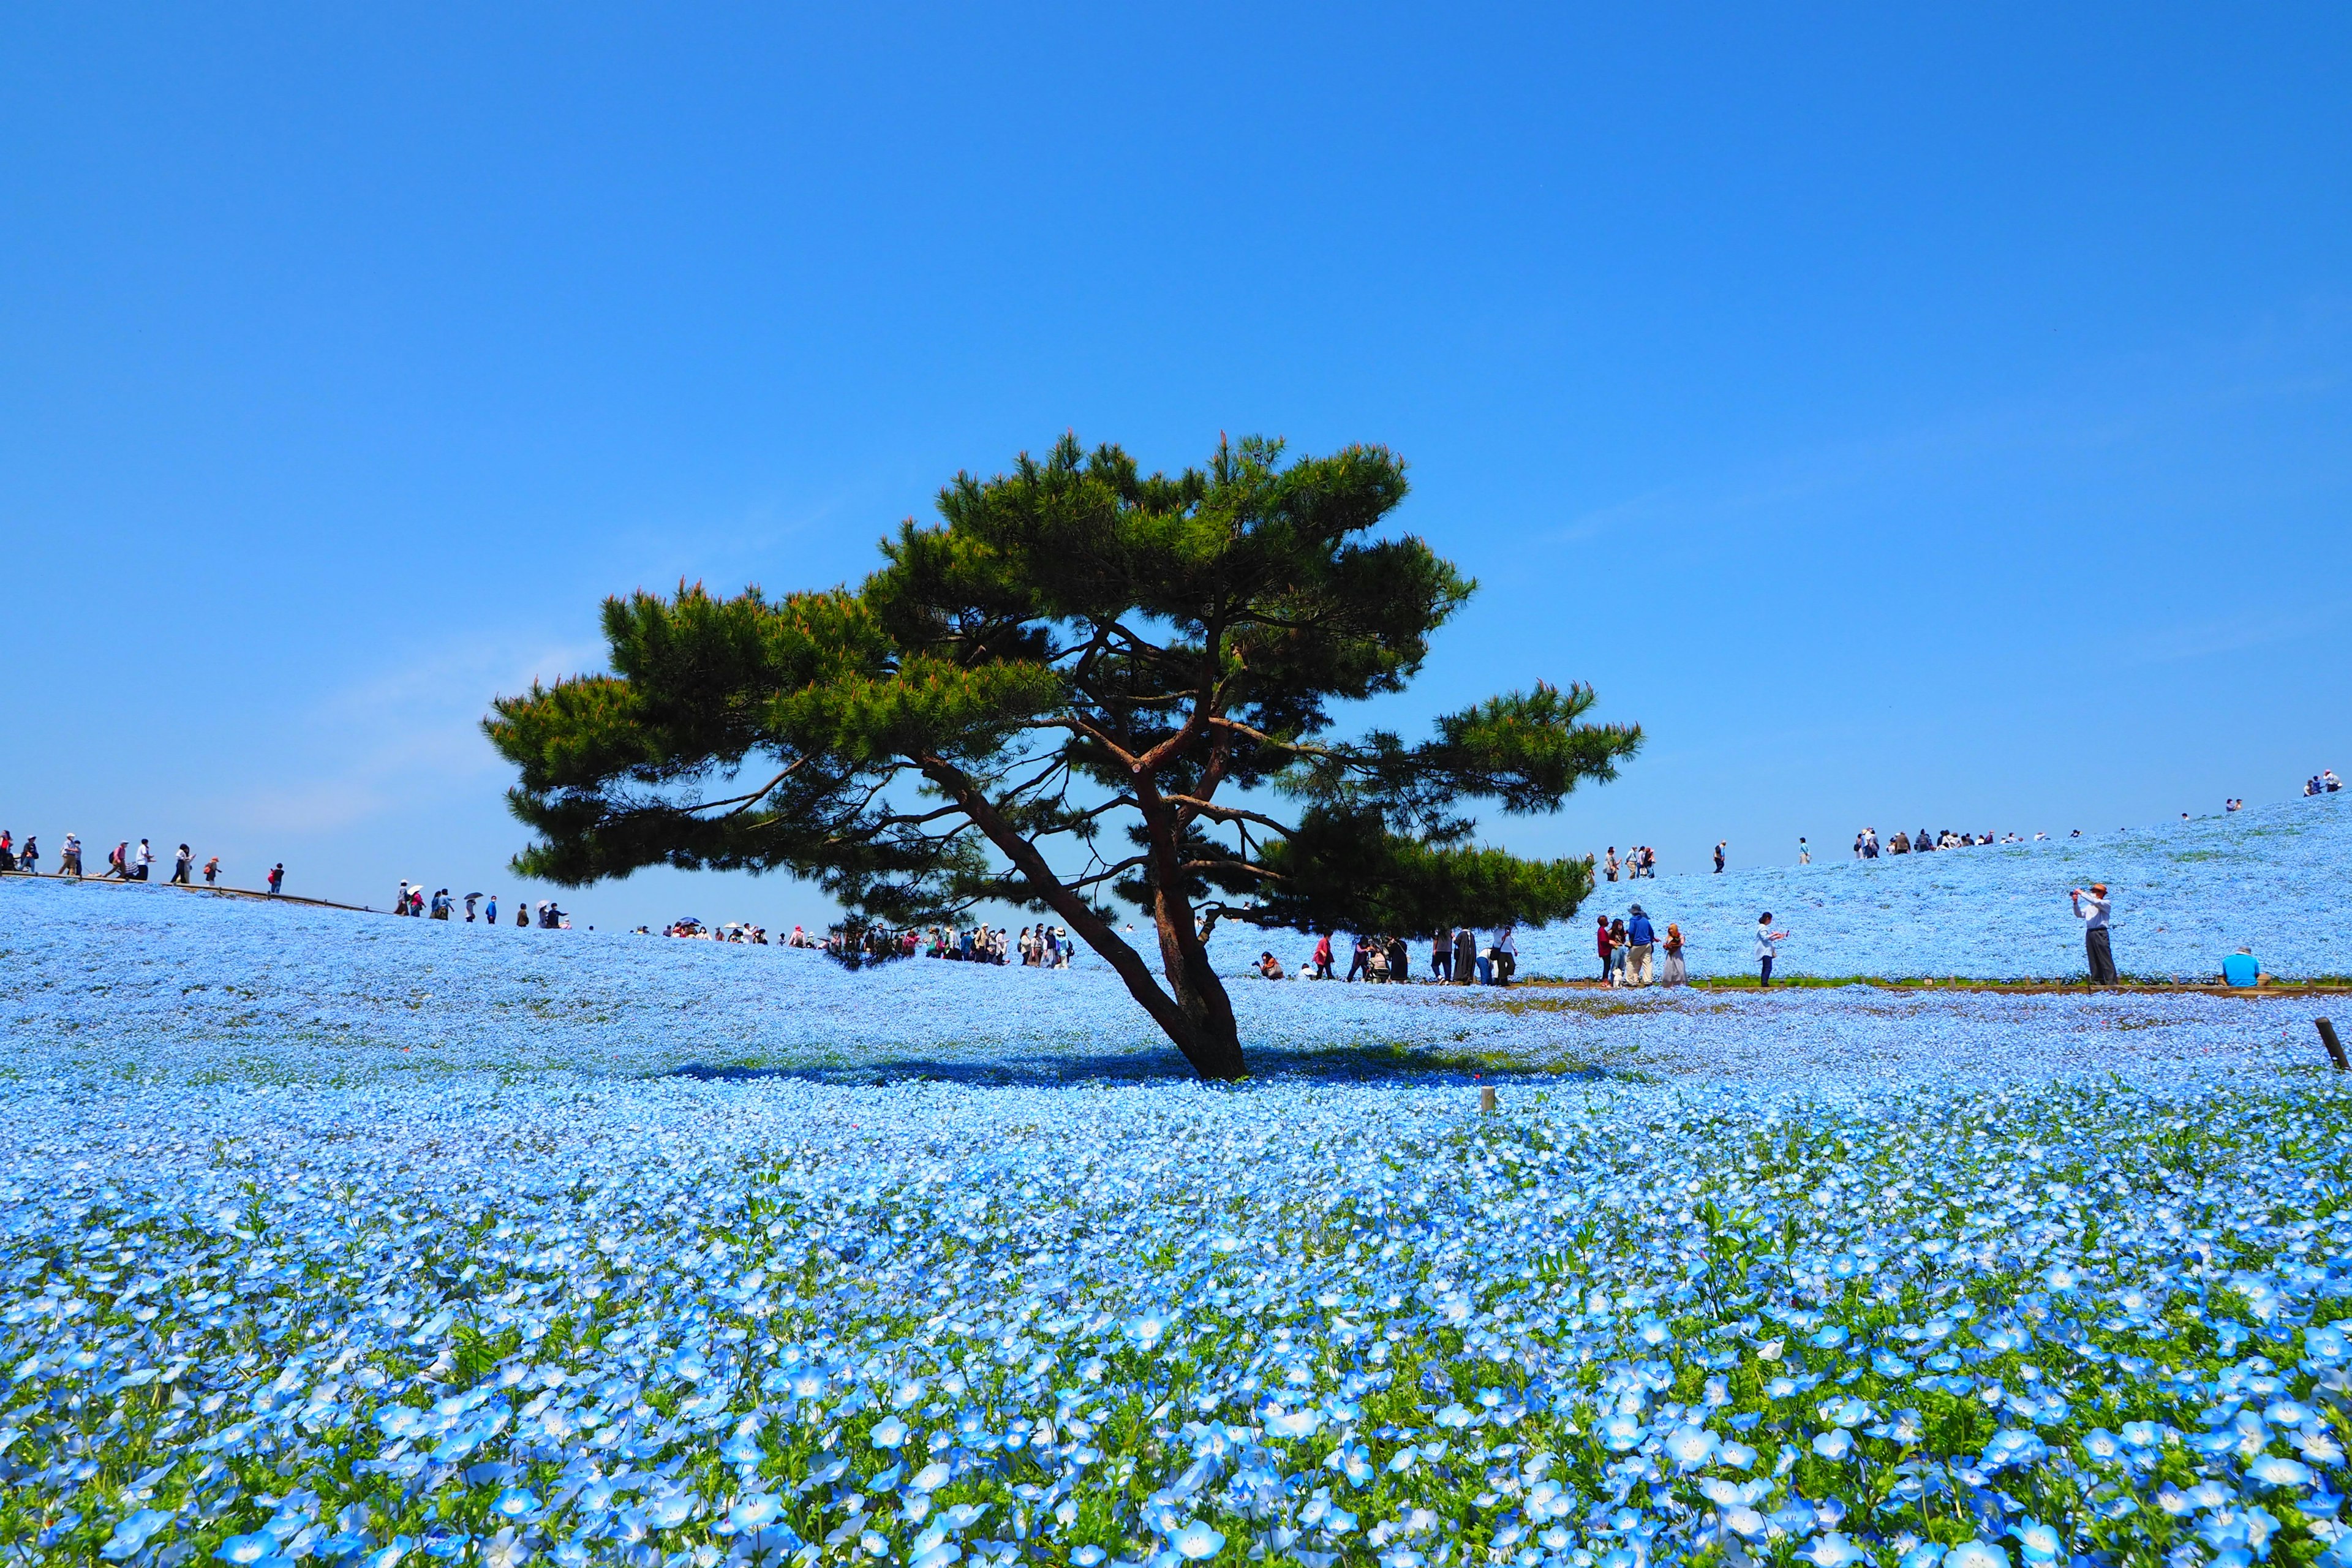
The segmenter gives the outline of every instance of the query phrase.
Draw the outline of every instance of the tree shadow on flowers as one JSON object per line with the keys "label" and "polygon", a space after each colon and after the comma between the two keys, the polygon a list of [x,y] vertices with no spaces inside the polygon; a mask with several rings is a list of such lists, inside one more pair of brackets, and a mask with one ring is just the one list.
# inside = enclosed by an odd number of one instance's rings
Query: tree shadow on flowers
{"label": "tree shadow on flowers", "polygon": [[[908,1052],[881,1053],[860,1060],[845,1052],[797,1060],[697,1061],[667,1068],[656,1076],[708,1082],[782,1079],[857,1086],[929,1082],[992,1087],[1060,1087],[1101,1083],[1195,1082],[1193,1068],[1172,1048],[1139,1046],[1126,1050],[1045,1049],[982,1058]],[[1647,1076],[1570,1057],[1527,1051],[1486,1050],[1468,1046],[1377,1042],[1306,1048],[1264,1046],[1249,1050],[1250,1080],[1326,1083],[1465,1084],[1480,1080],[1649,1081]]]}

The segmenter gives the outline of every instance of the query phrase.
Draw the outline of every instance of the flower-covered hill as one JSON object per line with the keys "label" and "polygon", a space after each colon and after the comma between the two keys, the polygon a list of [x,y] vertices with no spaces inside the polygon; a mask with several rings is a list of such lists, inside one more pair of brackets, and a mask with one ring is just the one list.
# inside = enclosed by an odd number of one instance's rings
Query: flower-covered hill
{"label": "flower-covered hill", "polygon": [[1596,914],[1622,915],[1638,901],[1659,925],[1677,921],[1689,940],[1694,974],[1752,973],[1754,922],[1765,910],[1792,932],[1775,967],[1778,974],[2058,978],[2084,973],[2081,927],[2069,910],[2068,889],[2104,880],[2114,893],[2113,951],[2124,975],[2213,980],[2225,953],[2250,945],[2271,973],[2302,978],[2352,975],[2352,794],[2297,799],[2223,816],[2037,844],[1990,846],[1865,861],[1825,856],[1811,866],[1754,867],[1600,885],[1577,921],[1520,937],[1523,972],[1577,976],[1597,973],[1591,927]]}
{"label": "flower-covered hill", "polygon": [[[161,888],[39,883],[0,881],[0,1076],[29,1083],[364,1083],[481,1071],[599,1077],[771,1070],[863,1080],[927,1077],[1036,1083],[1183,1074],[1181,1063],[1106,967],[1048,971],[912,960],[853,975],[812,952],[612,934],[491,928],[204,897]],[[2314,1000],[2254,1003],[2204,995],[2023,997],[1960,993],[1643,994],[1266,983],[1234,959],[1232,989],[1255,1071],[1343,1077],[1369,1068],[1578,1070],[1831,1088],[1965,1078],[1984,1083],[2111,1071],[2159,1085],[2184,1061],[2246,1067],[2310,1059]]]}

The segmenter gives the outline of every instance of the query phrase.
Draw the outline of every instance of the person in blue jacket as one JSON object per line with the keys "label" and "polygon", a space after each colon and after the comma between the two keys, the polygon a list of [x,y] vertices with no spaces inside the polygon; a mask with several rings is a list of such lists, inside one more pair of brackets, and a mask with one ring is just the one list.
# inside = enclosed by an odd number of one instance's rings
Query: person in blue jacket
{"label": "person in blue jacket", "polygon": [[1627,958],[1627,978],[1632,985],[1647,986],[1653,980],[1653,958],[1655,938],[1652,923],[1640,905],[1636,904],[1631,908],[1627,929],[1629,949]]}

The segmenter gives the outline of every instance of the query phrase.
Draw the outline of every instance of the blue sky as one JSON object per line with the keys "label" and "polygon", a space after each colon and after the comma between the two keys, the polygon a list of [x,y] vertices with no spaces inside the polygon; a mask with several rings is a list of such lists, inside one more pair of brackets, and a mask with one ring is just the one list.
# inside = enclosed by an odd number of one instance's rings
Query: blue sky
{"label": "blue sky", "polygon": [[[961,468],[991,472],[1068,427],[1170,468],[1202,459],[1222,430],[1281,434],[1301,451],[1378,440],[1410,459],[1416,489],[1402,517],[1483,583],[1412,692],[1375,715],[1401,727],[1501,688],[1584,679],[1651,740],[1620,782],[1488,837],[1534,853],[1652,843],[1673,871],[1727,837],[1738,862],[1789,859],[1800,833],[1835,853],[1857,827],[2110,828],[2293,794],[2320,766],[2352,767],[2344,639],[2352,611],[2352,15],[2339,7],[1807,9],[607,7],[16,7],[0,26],[0,826],[197,845],[245,881],[283,858],[294,890],[383,905],[399,878],[517,895],[503,769],[474,728],[492,694],[597,665],[597,601],[637,585],[822,586],[867,571],[877,540]],[[822,917],[792,883],[658,875],[564,896],[583,923]]]}

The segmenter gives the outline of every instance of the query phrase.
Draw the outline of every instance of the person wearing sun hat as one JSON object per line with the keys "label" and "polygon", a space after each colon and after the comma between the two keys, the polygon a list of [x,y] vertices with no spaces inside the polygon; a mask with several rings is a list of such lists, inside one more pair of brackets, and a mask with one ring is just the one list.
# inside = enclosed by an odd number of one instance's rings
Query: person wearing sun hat
{"label": "person wearing sun hat", "polygon": [[2087,892],[2079,888],[2069,890],[2074,914],[2085,922],[2084,938],[2090,984],[2114,984],[2118,978],[2112,954],[2109,930],[2111,901],[2106,883],[2093,883]]}

